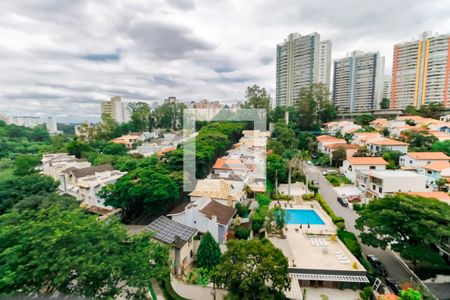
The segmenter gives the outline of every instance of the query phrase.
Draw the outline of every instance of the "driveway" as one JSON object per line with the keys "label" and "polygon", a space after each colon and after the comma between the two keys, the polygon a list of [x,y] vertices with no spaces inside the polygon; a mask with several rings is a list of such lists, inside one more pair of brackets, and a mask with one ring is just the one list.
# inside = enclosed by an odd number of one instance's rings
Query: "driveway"
{"label": "driveway", "polygon": [[[359,236],[359,232],[355,227],[355,222],[358,217],[357,213],[349,208],[341,206],[337,201],[337,197],[338,195],[335,189],[327,180],[317,168],[311,165],[304,164],[304,169],[308,180],[317,180],[319,184],[319,192],[324,199],[335,213],[336,215],[344,218],[347,230]],[[373,254],[377,256],[383,264],[389,275],[389,277],[393,278],[401,283],[414,281],[414,276],[395,255],[392,251],[369,247],[361,243],[362,250],[365,255],[369,254]]]}

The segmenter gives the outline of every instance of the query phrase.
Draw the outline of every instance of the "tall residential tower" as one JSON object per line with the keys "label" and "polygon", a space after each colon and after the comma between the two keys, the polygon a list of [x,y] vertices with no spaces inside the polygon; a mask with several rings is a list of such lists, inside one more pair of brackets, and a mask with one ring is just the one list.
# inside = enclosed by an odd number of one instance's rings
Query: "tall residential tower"
{"label": "tall residential tower", "polygon": [[[321,51],[320,34],[314,33],[303,36],[297,33],[290,33],[283,43],[277,45],[276,80],[276,106],[290,106],[294,105],[299,95],[301,88],[309,86],[314,83],[322,82],[326,85],[327,71],[329,75],[331,66],[331,62],[327,62],[327,59],[331,60],[331,42],[325,42],[323,45],[324,60],[322,68],[318,67],[321,65]],[[318,76],[321,72],[324,76]]]}
{"label": "tall residential tower", "polygon": [[130,121],[130,110],[129,103],[122,103],[121,98],[121,97],[116,96],[111,98],[111,100],[102,101],[101,104],[101,115],[103,116],[104,114],[109,115],[112,119],[118,123],[125,123]]}
{"label": "tall residential tower", "polygon": [[391,108],[396,109],[402,109],[410,105],[419,108],[423,105],[433,102],[442,103],[445,108],[450,108],[449,88],[450,64],[450,34],[442,35],[432,35],[429,33],[422,33],[418,40],[398,44],[394,45],[392,76],[391,93]]}
{"label": "tall residential tower", "polygon": [[384,57],[380,56],[379,52],[365,53],[361,51],[354,51],[346,57],[335,61],[334,66],[333,95],[332,93],[333,102],[340,112],[366,112],[379,108],[379,104],[381,100],[384,75]]}

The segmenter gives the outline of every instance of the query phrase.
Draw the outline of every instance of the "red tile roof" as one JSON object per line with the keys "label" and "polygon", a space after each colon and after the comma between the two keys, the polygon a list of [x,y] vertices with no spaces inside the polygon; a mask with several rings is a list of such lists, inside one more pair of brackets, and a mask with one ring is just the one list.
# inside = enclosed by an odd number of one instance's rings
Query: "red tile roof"
{"label": "red tile roof", "polygon": [[387,165],[388,163],[381,157],[350,157],[346,159],[353,165]]}
{"label": "red tile roof", "polygon": [[408,152],[407,155],[412,158],[418,160],[450,160],[450,157],[445,154],[446,153],[440,152]]}

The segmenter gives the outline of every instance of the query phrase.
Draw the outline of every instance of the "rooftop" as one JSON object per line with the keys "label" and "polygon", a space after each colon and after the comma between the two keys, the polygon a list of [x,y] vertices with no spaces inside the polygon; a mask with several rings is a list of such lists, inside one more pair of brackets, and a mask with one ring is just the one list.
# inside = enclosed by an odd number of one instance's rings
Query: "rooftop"
{"label": "rooftop", "polygon": [[241,159],[222,157],[217,159],[213,167],[213,169],[217,169],[234,170],[246,170],[248,169],[242,161]]}
{"label": "rooftop", "polygon": [[206,217],[212,220],[213,216],[217,217],[217,222],[222,225],[227,225],[233,217],[235,214],[237,210],[231,207],[226,206],[214,200],[212,200],[200,210]]}
{"label": "rooftop", "polygon": [[382,170],[378,171],[370,170],[372,171],[368,171],[368,175],[379,178],[406,178],[404,177],[415,178],[421,177],[425,176],[414,172],[401,170]]}
{"label": "rooftop", "polygon": [[446,169],[450,169],[450,163],[447,161],[435,161],[437,162],[433,162],[423,167],[426,169],[429,170],[437,171],[439,172]]}
{"label": "rooftop", "polygon": [[197,234],[197,229],[181,224],[168,218],[164,216],[160,216],[159,218],[154,221],[146,227],[146,231],[154,234],[154,238],[162,242],[173,245],[177,248],[181,248],[188,240]]}
{"label": "rooftop", "polygon": [[336,149],[340,148],[349,149],[358,149],[359,147],[359,145],[353,144],[348,144],[334,143],[336,144],[325,145],[324,148],[331,149]]}
{"label": "rooftop", "polygon": [[198,181],[196,186],[194,190],[188,195],[196,197],[206,197],[214,199],[227,199],[227,197],[233,193],[232,184],[224,179],[204,179]]}
{"label": "rooftop", "polygon": [[437,191],[439,192],[412,192],[406,193],[406,194],[418,196],[426,198],[433,198],[441,201],[450,202],[450,197],[447,193],[442,191]]}
{"label": "rooftop", "polygon": [[374,145],[387,146],[399,146],[408,145],[407,143],[391,139],[387,138],[378,138],[380,139],[375,138],[375,139],[370,140],[367,142]]}
{"label": "rooftop", "polygon": [[450,157],[445,154],[446,153],[440,152],[408,152],[406,155],[417,160],[450,160]]}
{"label": "rooftop", "polygon": [[387,165],[388,163],[381,157],[350,157],[346,159],[353,165]]}
{"label": "rooftop", "polygon": [[79,169],[75,169],[70,172],[77,178],[80,178],[92,175],[94,175],[97,173],[109,171],[113,171],[114,169],[111,164],[104,164],[102,165],[94,166],[86,168]]}

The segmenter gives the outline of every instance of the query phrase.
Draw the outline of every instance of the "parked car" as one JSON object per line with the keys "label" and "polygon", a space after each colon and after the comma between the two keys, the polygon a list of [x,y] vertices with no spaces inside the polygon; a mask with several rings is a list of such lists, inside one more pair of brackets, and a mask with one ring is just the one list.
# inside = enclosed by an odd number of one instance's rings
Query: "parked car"
{"label": "parked car", "polygon": [[341,197],[338,197],[337,200],[343,207],[348,207],[348,205],[349,205],[347,200]]}
{"label": "parked car", "polygon": [[367,259],[376,270],[378,275],[383,276],[383,277],[387,275],[387,273],[383,265],[379,259],[378,258],[378,257],[372,254],[368,254],[367,257]]}
{"label": "parked car", "polygon": [[401,290],[400,284],[395,280],[391,278],[387,277],[389,278],[385,278],[386,285],[398,296]]}

